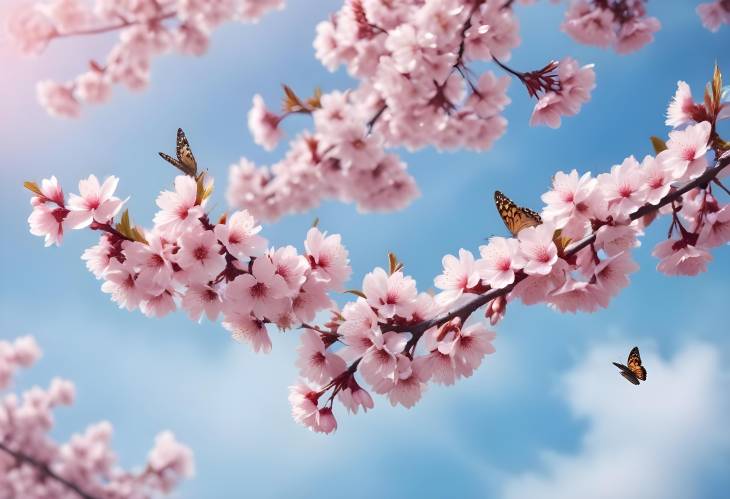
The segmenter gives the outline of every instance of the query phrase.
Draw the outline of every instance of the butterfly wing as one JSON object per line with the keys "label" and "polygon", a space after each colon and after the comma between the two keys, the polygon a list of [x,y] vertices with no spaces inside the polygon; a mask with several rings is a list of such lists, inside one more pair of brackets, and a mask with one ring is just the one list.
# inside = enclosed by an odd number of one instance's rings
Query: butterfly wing
{"label": "butterfly wing", "polygon": [[629,370],[633,373],[635,377],[643,381],[647,380],[646,379],[646,369],[642,365],[642,363],[638,347],[634,347],[631,351],[628,358],[627,364]]}
{"label": "butterfly wing", "polygon": [[639,381],[637,377],[630,368],[619,363],[613,362],[613,365],[617,367],[621,370],[620,374],[626,379],[630,382],[635,385],[640,385]]}
{"label": "butterfly wing", "polygon": [[197,172],[197,163],[192,152],[190,145],[185,134],[181,128],[179,128],[177,133],[176,152],[179,163],[183,166],[183,171],[190,176],[195,176]]}
{"label": "butterfly wing", "polygon": [[186,173],[185,167],[176,159],[162,152],[157,153],[165,160],[171,164],[185,173]]}
{"label": "butterfly wing", "polygon": [[622,370],[621,375],[630,382],[635,385],[639,385],[640,383],[636,376],[631,372],[629,371],[623,371]]}
{"label": "butterfly wing", "polygon": [[515,236],[524,228],[540,225],[542,222],[540,215],[535,211],[517,206],[512,200],[499,191],[495,191],[494,198],[496,207],[501,218],[512,235]]}

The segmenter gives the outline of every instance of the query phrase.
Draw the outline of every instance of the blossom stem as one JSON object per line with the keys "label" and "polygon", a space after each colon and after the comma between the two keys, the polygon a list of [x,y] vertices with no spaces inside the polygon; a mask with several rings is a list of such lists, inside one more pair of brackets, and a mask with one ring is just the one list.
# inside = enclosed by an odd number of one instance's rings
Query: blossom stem
{"label": "blossom stem", "polygon": [[76,36],[83,36],[101,34],[121,29],[139,24],[154,24],[171,18],[177,15],[175,12],[168,12],[145,20],[135,21],[124,20],[120,23],[81,30],[58,33],[54,35],[54,38],[64,38]]}
{"label": "blossom stem", "polygon": [[14,458],[17,462],[27,464],[35,468],[44,475],[60,483],[74,492],[84,499],[99,499],[85,492],[77,485],[70,481],[65,479],[54,472],[49,467],[49,466],[21,452],[9,448],[2,442],[0,442],[0,449]]}

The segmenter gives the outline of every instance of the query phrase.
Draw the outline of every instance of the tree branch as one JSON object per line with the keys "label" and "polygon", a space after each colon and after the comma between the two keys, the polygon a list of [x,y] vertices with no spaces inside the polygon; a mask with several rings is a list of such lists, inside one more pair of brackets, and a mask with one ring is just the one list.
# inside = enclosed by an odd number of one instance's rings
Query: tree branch
{"label": "tree branch", "polygon": [[18,461],[29,465],[35,468],[40,472],[52,479],[60,483],[77,494],[84,499],[97,499],[99,498],[86,493],[78,486],[72,482],[68,481],[51,470],[48,466],[21,452],[13,450],[8,447],[2,442],[0,442],[0,449],[8,454]]}
{"label": "tree branch", "polygon": [[121,23],[82,30],[66,32],[59,32],[54,35],[53,38],[63,38],[77,36],[81,36],[101,34],[121,29],[139,24],[151,24],[158,23],[162,21],[176,16],[175,12],[167,12],[151,18],[137,21],[131,21],[123,20]]}
{"label": "tree branch", "polygon": [[[416,344],[425,331],[433,327],[438,327],[460,316],[464,321],[475,311],[490,301],[511,292],[517,283],[527,277],[523,273],[520,277],[516,277],[515,282],[503,288],[492,289],[442,317],[436,318],[410,325],[395,327],[388,330],[399,332],[409,332],[413,335],[407,344],[406,349]],[[715,178],[721,170],[730,165],[730,156],[719,160],[714,167],[707,169],[703,175],[668,194],[655,205],[646,204],[630,215],[630,219],[634,221],[667,205],[677,200],[684,194],[697,187],[705,186]],[[596,234],[595,232],[568,248],[565,252],[565,256],[572,256],[595,241]]]}

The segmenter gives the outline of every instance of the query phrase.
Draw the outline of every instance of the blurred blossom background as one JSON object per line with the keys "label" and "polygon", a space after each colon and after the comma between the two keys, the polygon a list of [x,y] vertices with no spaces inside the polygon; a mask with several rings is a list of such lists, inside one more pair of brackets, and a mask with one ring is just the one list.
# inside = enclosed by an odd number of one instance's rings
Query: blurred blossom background
{"label": "blurred blossom background", "polygon": [[[595,314],[561,315],[541,306],[514,305],[497,329],[496,354],[488,357],[475,375],[451,388],[433,387],[414,409],[392,408],[380,397],[372,413],[339,417],[340,428],[332,437],[312,434],[291,420],[286,388],[298,379],[294,362],[298,331],[274,334],[271,355],[255,355],[247,345],[234,343],[219,324],[193,323],[181,312],[157,321],[117,309],[84,266],[79,255],[96,240],[87,230],[68,234],[61,248],[48,248],[28,231],[29,197],[21,182],[57,175],[67,193],[76,190],[80,177],[116,175],[135,221],[150,225],[158,192],[169,187],[176,172],[157,156],[157,151],[173,152],[177,127],[185,129],[200,165],[215,177],[217,189],[210,206],[223,213],[228,167],[243,155],[260,164],[274,163],[286,149],[285,141],[270,154],[254,145],[246,127],[246,113],[256,92],[277,103],[284,82],[305,96],[317,85],[326,90],[347,88],[350,80],[343,70],[331,75],[313,58],[314,26],[342,5],[338,0],[291,1],[284,11],[271,13],[256,25],[228,24],[215,32],[205,57],[166,56],[155,59],[149,89],[136,95],[117,87],[108,105],[86,107],[78,120],[51,119],[35,100],[35,82],[48,78],[64,81],[80,72],[88,59],[103,56],[117,35],[57,40],[39,57],[23,57],[4,39],[0,40],[1,245],[0,339],[33,333],[45,352],[37,367],[20,375],[18,388],[47,383],[55,374],[76,382],[78,404],[58,411],[54,435],[61,439],[97,420],[109,419],[115,427],[114,445],[124,466],[140,465],[156,432],[167,427],[195,451],[197,476],[179,489],[179,497],[378,497],[610,498],[723,498],[730,487],[730,429],[725,422],[730,410],[730,340],[726,308],[730,294],[730,251],[719,247],[707,273],[695,278],[672,278],[656,273],[651,249],[667,228],[654,225],[634,255],[642,268],[610,307]],[[596,64],[597,88],[578,116],[565,119],[560,130],[527,126],[533,103],[515,81],[510,85],[509,132],[488,153],[401,152],[423,195],[402,212],[362,215],[352,206],[329,202],[308,213],[263,226],[271,245],[296,244],[300,249],[308,227],[319,216],[321,229],[342,234],[354,271],[349,287],[359,287],[365,273],[386,263],[387,251],[395,252],[424,290],[441,270],[441,257],[462,247],[475,251],[491,235],[506,235],[492,202],[492,192],[499,188],[521,204],[538,209],[554,171],[606,171],[632,153],[639,159],[652,152],[649,135],[665,136],[664,113],[679,79],[689,82],[697,99],[716,61],[730,81],[730,30],[726,27],[714,34],[704,29],[694,11],[697,2],[649,2],[649,11],[663,22],[655,42],[628,57],[575,43],[559,30],[564,9],[545,2],[517,8],[523,42],[511,61],[513,68],[533,69],[566,55]],[[610,361],[623,362],[632,346],[640,346],[649,380],[637,388],[622,379]],[[285,121],[290,136],[310,119],[302,115]],[[5,0],[0,8],[0,18],[17,2]]]}

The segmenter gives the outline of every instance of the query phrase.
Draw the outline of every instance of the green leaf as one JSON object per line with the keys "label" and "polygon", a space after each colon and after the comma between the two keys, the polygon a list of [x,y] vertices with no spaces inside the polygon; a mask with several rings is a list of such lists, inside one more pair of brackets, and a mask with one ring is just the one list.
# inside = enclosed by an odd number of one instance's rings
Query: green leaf
{"label": "green leaf", "polygon": [[660,138],[656,136],[651,136],[650,138],[655,154],[658,154],[663,151],[667,149],[667,147],[665,141]]}
{"label": "green leaf", "polygon": [[36,183],[31,181],[25,181],[23,184],[24,187],[37,195],[41,197],[45,197]]}
{"label": "green leaf", "polygon": [[351,290],[346,290],[345,293],[353,294],[354,295],[365,299],[367,298],[365,294],[362,291],[354,289],[349,289]]}

